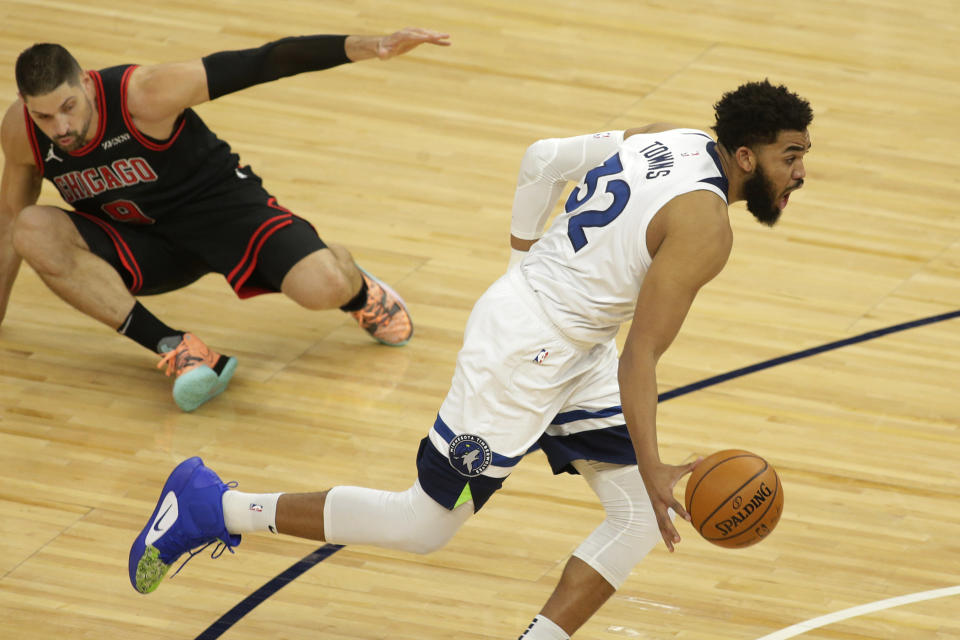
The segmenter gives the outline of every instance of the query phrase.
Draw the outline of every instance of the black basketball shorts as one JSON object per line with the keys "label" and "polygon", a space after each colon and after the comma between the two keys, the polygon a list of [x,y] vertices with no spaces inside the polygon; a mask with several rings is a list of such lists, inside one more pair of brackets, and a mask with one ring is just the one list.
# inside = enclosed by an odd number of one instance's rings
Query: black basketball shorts
{"label": "black basketball shorts", "polygon": [[197,203],[160,218],[154,224],[144,225],[117,222],[105,216],[73,211],[66,211],[92,252],[107,261],[120,275],[133,295],[151,295],[179,289],[208,273],[221,273],[240,298],[280,291],[282,280],[291,268],[304,257],[326,246],[310,223],[286,210],[256,182],[250,181],[206,203]]}

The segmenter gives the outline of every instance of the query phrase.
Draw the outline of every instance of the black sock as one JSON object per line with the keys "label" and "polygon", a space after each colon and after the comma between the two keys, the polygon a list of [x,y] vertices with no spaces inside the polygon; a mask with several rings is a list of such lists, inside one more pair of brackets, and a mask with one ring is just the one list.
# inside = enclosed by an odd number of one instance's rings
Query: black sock
{"label": "black sock", "polygon": [[219,376],[222,372],[229,360],[228,356],[220,355],[219,359],[215,364],[213,368],[214,372]]}
{"label": "black sock", "polygon": [[158,319],[137,301],[128,315],[117,331],[155,353],[161,353],[159,344],[164,338],[171,337],[182,338],[183,332],[171,328]]}
{"label": "black sock", "polygon": [[364,308],[367,299],[368,289],[367,283],[365,278],[362,278],[362,284],[359,293],[344,305],[340,307],[341,311],[350,312],[358,311]]}

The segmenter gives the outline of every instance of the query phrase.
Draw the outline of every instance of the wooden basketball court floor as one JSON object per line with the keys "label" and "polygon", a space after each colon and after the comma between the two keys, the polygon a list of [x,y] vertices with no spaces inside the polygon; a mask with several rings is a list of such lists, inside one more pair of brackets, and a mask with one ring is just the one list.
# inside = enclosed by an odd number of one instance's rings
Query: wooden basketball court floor
{"label": "wooden basketball court floor", "polygon": [[[413,481],[415,451],[444,396],[471,304],[506,267],[509,218],[517,166],[526,146],[539,138],[573,135],[664,120],[707,129],[715,99],[744,81],[769,77],[808,98],[816,109],[807,181],[775,231],[758,226],[740,204],[732,207],[735,249],[726,270],[701,292],[676,343],[661,360],[658,382],[663,393],[749,365],[960,309],[960,126],[960,17],[955,0],[787,1],[467,0],[452,2],[165,1],[132,5],[96,0],[1,0],[0,5],[0,93],[15,100],[12,66],[19,51],[37,41],[63,42],[87,68],[183,59],[303,33],[382,33],[411,24],[451,32],[452,48],[423,48],[393,62],[369,62],[260,86],[197,108],[202,117],[256,169],[282,204],[313,222],[327,241],[347,245],[361,263],[403,293],[415,317],[417,336],[401,350],[377,346],[339,312],[308,313],[278,295],[239,302],[220,278],[211,276],[182,291],[142,301],[165,320],[241,360],[230,391],[192,414],[178,412],[152,355],[65,305],[24,266],[0,338],[0,638],[73,638],[516,638],[548,595],[569,555],[603,515],[580,478],[551,476],[540,453],[521,464],[497,497],[442,551],[423,557],[352,546],[333,553],[231,624],[214,622],[321,545],[279,536],[247,536],[232,557],[198,557],[150,597],[132,591],[125,572],[128,546],[150,513],[167,472],[182,459],[195,454],[245,490],[305,491],[348,483],[400,490]],[[779,469],[785,489],[785,516],[769,540],[740,552],[713,547],[681,522],[682,544],[673,556],[658,546],[577,638],[754,640],[759,638],[957,640],[960,636],[960,318],[895,331],[722,382],[663,402],[658,415],[662,456],[673,463],[723,448],[746,448],[765,456]],[[47,185],[41,201],[59,202]]]}

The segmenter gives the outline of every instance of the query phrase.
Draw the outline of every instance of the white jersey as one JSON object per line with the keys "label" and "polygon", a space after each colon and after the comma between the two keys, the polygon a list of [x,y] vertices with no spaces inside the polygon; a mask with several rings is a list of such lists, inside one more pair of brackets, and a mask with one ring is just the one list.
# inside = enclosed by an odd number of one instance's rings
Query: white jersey
{"label": "white jersey", "polygon": [[543,310],[568,339],[585,344],[596,344],[613,338],[622,323],[632,318],[640,287],[652,260],[646,242],[646,229],[654,216],[670,199],[695,190],[711,190],[726,201],[727,182],[715,149],[716,143],[704,132],[692,129],[677,129],[663,132],[630,136],[603,164],[589,170],[569,196],[564,209],[520,265],[521,273],[536,294]]}

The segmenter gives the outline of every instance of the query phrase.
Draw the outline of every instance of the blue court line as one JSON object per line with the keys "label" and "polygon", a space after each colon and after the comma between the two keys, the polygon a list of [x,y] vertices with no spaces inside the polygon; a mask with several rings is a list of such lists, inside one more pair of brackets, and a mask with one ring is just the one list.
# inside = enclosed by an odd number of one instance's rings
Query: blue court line
{"label": "blue court line", "polygon": [[[659,394],[658,403],[733,379],[786,363],[902,331],[960,317],[960,309],[959,310],[887,327],[772,359],[715,376]],[[198,636],[195,640],[215,640],[248,613],[269,597],[314,566],[342,548],[343,545],[326,544],[318,549],[265,584],[230,610]]]}
{"label": "blue court line", "polygon": [[958,310],[876,330],[772,359],[712,377],[662,393],[658,395],[658,403],[736,378],[793,361],[898,332],[955,318],[960,317],[960,310]]}
{"label": "blue court line", "polygon": [[344,545],[326,544],[310,554],[262,586],[239,603],[210,626],[198,636],[195,640],[213,640],[219,637],[239,620],[269,597],[314,566],[342,548]]}

